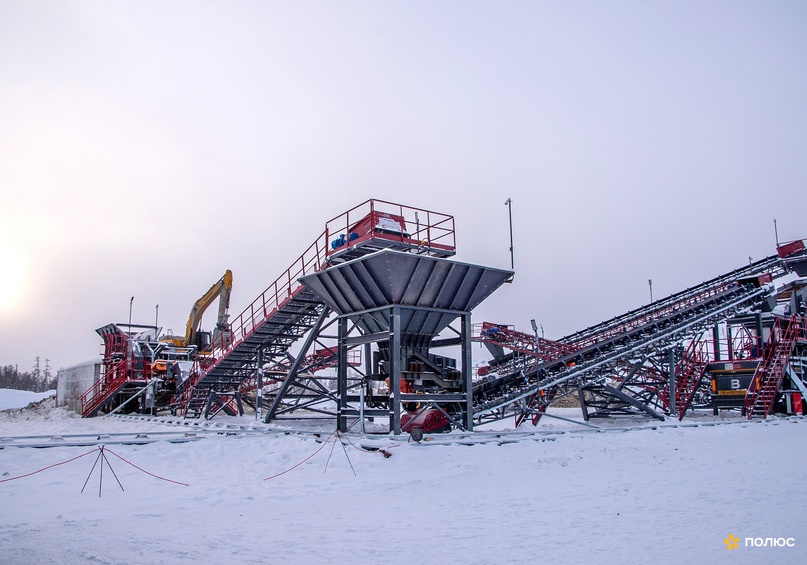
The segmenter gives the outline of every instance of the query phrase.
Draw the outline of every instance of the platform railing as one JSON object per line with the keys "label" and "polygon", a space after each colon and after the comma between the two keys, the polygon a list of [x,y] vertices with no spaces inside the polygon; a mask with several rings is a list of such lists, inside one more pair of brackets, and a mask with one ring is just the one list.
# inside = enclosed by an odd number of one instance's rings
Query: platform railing
{"label": "platform railing", "polygon": [[[329,246],[338,236],[345,235],[345,244],[337,247],[328,247],[327,252],[329,257],[360,245],[369,239],[384,239],[423,248],[427,252],[435,252],[445,255],[453,255],[456,250],[454,217],[421,208],[412,207],[375,199],[370,199],[326,222],[325,238]],[[383,217],[393,217],[401,220],[403,224],[399,232],[376,230],[377,219]],[[360,223],[368,217],[373,230],[356,231]]]}
{"label": "platform railing", "polygon": [[[298,279],[326,268],[330,259],[334,256],[369,239],[382,239],[402,243],[406,247],[421,247],[427,252],[435,251],[442,255],[452,255],[455,250],[454,220],[452,216],[384,201],[371,199],[328,221],[325,230],[294,263],[242,312],[231,321],[228,331],[222,332],[213,339],[209,353],[210,365],[197,373],[186,382],[180,397],[180,406],[186,409],[191,396],[191,389],[201,381],[206,373],[224,359],[259,327],[273,316],[299,293],[304,288]],[[385,230],[376,229],[376,219],[383,216],[394,216],[404,222],[400,233],[396,234]],[[370,230],[352,241],[348,235],[363,220],[369,220]],[[337,234],[346,234],[345,245],[334,248],[329,240]]]}
{"label": "platform railing", "polygon": [[576,346],[580,348],[587,347],[646,325],[652,321],[672,315],[679,310],[685,309],[714,297],[724,292],[736,284],[736,280],[731,280],[717,285],[708,287],[702,290],[692,292],[675,300],[667,302],[654,309],[626,320],[620,324],[609,327],[600,332],[582,336],[576,339],[572,336],[558,340],[562,343]]}
{"label": "platform railing", "polygon": [[86,416],[90,413],[96,410],[113,394],[123,385],[128,382],[139,382],[145,379],[144,371],[137,371],[132,369],[130,360],[123,359],[106,367],[105,371],[101,378],[97,381],[82,394],[79,399],[82,407],[82,415]]}

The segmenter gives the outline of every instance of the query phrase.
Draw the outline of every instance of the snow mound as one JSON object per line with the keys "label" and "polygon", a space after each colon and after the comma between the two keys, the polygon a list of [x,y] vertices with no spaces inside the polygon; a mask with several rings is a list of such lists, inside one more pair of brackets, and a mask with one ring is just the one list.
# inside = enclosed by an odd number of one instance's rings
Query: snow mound
{"label": "snow mound", "polygon": [[[31,401],[26,405],[22,407],[13,407],[0,410],[0,421],[9,422],[15,421],[38,420],[61,420],[77,418],[80,416],[64,407],[56,408],[56,397],[55,392],[51,391],[47,393],[33,393],[26,391],[16,391],[4,390],[0,398],[3,399],[3,404],[11,403],[14,398],[24,398],[33,396],[40,397],[40,399]],[[25,393],[23,394],[8,394],[10,393]]]}
{"label": "snow mound", "polygon": [[56,391],[52,390],[46,392],[40,393],[30,391],[11,389],[0,389],[0,410],[4,410],[25,407],[31,403],[37,402],[43,399],[51,397],[55,397]]}

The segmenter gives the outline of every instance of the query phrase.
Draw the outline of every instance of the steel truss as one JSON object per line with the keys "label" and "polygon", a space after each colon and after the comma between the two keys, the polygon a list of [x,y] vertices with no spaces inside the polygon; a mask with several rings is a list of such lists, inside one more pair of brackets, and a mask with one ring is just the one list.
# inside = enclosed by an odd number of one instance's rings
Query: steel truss
{"label": "steel truss", "polygon": [[[763,301],[772,292],[772,287],[747,283],[728,285],[726,290],[700,293],[699,300],[687,300],[659,316],[643,315],[644,323],[621,324],[627,331],[618,333],[609,328],[607,338],[582,348],[575,353],[550,362],[537,363],[530,368],[477,385],[474,389],[474,416],[477,424],[500,420],[518,414],[534,415],[544,411],[550,402],[576,392],[586,386],[596,406],[594,413],[625,412],[629,406],[647,414],[651,406],[665,406],[663,376],[669,374],[670,352],[724,320]],[[624,396],[628,391],[643,407],[627,401]],[[609,405],[602,394],[616,390]],[[616,410],[607,410],[608,406],[614,406]]]}
{"label": "steel truss", "polygon": [[[304,342],[295,360],[305,359],[306,354],[315,343],[325,347],[324,339],[334,339],[327,332],[336,326],[337,334],[336,358],[336,377],[326,377],[331,387],[324,384],[323,379],[312,374],[318,365],[292,364],[287,374],[275,380],[275,387],[263,387],[262,402],[271,405],[264,418],[266,423],[284,418],[335,418],[339,431],[346,431],[361,418],[389,420],[389,431],[399,434],[402,430],[401,414],[407,404],[418,404],[423,408],[436,406],[459,428],[469,430],[474,426],[471,416],[471,386],[472,379],[470,313],[401,305],[391,305],[343,315],[325,321],[332,312],[326,308]],[[446,329],[457,336],[447,339],[425,339],[420,335],[414,336],[403,331],[401,319],[426,314],[449,315],[459,320],[459,329],[449,325]],[[427,370],[417,375],[433,382],[447,383],[449,378],[458,381],[459,389],[452,393],[441,386],[433,391],[420,390],[407,393],[401,385],[403,380],[415,378],[410,365],[415,362],[423,362]],[[430,359],[431,349],[459,345],[462,362],[458,379],[448,375]],[[349,361],[353,351],[363,351],[364,368],[351,365]],[[387,392],[377,392],[383,383],[387,385]],[[322,358],[318,364],[330,363],[332,359]]]}
{"label": "steel truss", "polygon": [[[339,355],[337,380],[339,393],[338,410],[338,430],[347,431],[350,426],[349,420],[367,417],[388,418],[389,431],[399,435],[402,431],[401,415],[406,405],[419,405],[423,408],[436,406],[458,427],[469,431],[473,428],[472,411],[472,377],[470,312],[447,311],[442,309],[396,305],[339,316]],[[444,340],[429,339],[405,333],[401,319],[428,313],[443,315],[448,314],[460,319],[459,330],[449,325],[447,329],[457,334],[456,338]],[[371,344],[376,345],[376,360],[368,366],[362,376],[362,382],[366,384],[382,382],[388,384],[388,393],[380,396],[371,394],[373,387],[368,386],[358,395],[347,380],[346,354],[350,347],[365,346],[369,352]],[[431,361],[431,350],[435,348],[459,344],[461,361],[458,375],[449,375],[443,368]],[[368,327],[368,318],[376,325],[381,320],[388,329],[384,331],[367,333],[362,331]],[[419,382],[424,388],[406,392],[405,380]],[[445,386],[450,380],[452,384]]]}
{"label": "steel truss", "polygon": [[[397,434],[403,430],[402,416],[411,421],[414,414],[428,407],[442,413],[454,426],[468,430],[473,428],[472,405],[471,310],[502,284],[512,273],[508,271],[454,262],[444,258],[385,250],[348,261],[302,278],[301,282],[328,306],[305,340],[297,361],[303,358],[328,327],[336,326],[336,364],[335,387],[326,387],[313,380],[314,386],[307,385],[299,363],[295,362],[274,394],[272,405],[265,417],[266,422],[302,409],[317,410],[324,416],[335,416],[338,430],[345,431],[356,421],[364,422],[365,418],[389,420],[388,430]],[[431,352],[442,347],[458,347],[460,352],[460,362]],[[363,349],[364,368],[350,367],[350,355],[357,349]],[[326,325],[325,318],[331,310],[337,317]]]}

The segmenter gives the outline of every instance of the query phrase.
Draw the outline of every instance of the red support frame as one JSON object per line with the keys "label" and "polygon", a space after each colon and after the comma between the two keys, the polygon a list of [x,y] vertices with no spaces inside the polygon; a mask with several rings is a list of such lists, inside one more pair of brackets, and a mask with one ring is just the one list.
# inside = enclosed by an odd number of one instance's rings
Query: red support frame
{"label": "red support frame", "polygon": [[[326,268],[332,260],[341,254],[373,240],[378,240],[392,243],[391,247],[414,250],[444,257],[455,254],[455,229],[453,216],[380,200],[370,199],[327,222],[324,231],[294,263],[240,314],[230,322],[230,332],[223,332],[213,341],[208,358],[200,358],[200,367],[185,385],[179,400],[179,406],[186,410],[194,387],[201,381],[207,371],[213,367],[243,342],[257,329],[302,291],[303,285],[297,279]],[[331,246],[334,235],[344,235],[345,244],[335,247]],[[355,233],[357,237],[351,238],[350,233]]]}
{"label": "red support frame", "polygon": [[142,363],[142,368],[135,367],[130,344],[131,336],[114,325],[109,325],[99,330],[104,343],[103,371],[98,381],[94,382],[79,398],[82,408],[82,415],[86,416],[96,411],[117,391],[127,383],[147,383],[151,376],[151,363],[144,359]]}
{"label": "red support frame", "polygon": [[[327,222],[324,236],[328,246],[326,253],[329,258],[373,239],[393,242],[443,255],[453,255],[456,251],[454,217],[449,215],[375,199],[370,199]],[[344,244],[334,247],[334,241],[340,241],[343,236]]]}

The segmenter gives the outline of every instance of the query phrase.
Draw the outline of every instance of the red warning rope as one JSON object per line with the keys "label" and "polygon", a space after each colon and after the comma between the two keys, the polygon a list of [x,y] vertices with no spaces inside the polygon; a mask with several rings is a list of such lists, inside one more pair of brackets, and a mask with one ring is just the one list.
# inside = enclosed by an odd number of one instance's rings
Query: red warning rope
{"label": "red warning rope", "polygon": [[99,451],[96,449],[62,462],[54,464],[48,466],[33,472],[18,476],[4,479],[0,479],[0,483],[28,477],[52,468],[69,463],[78,459]]}
{"label": "red warning rope", "polygon": [[189,486],[189,484],[169,479],[156,475],[145,470],[131,462],[120,456],[111,450],[107,447],[105,450],[106,452],[111,454],[138,470],[148,475],[163,481],[169,482],[184,486]]}
{"label": "red warning rope", "polygon": [[271,476],[264,479],[265,481],[273,479],[283,475],[293,470],[312,458],[318,453],[329,443],[331,439],[337,432],[336,431],[331,433],[318,449],[310,455],[301,461],[290,468]]}

